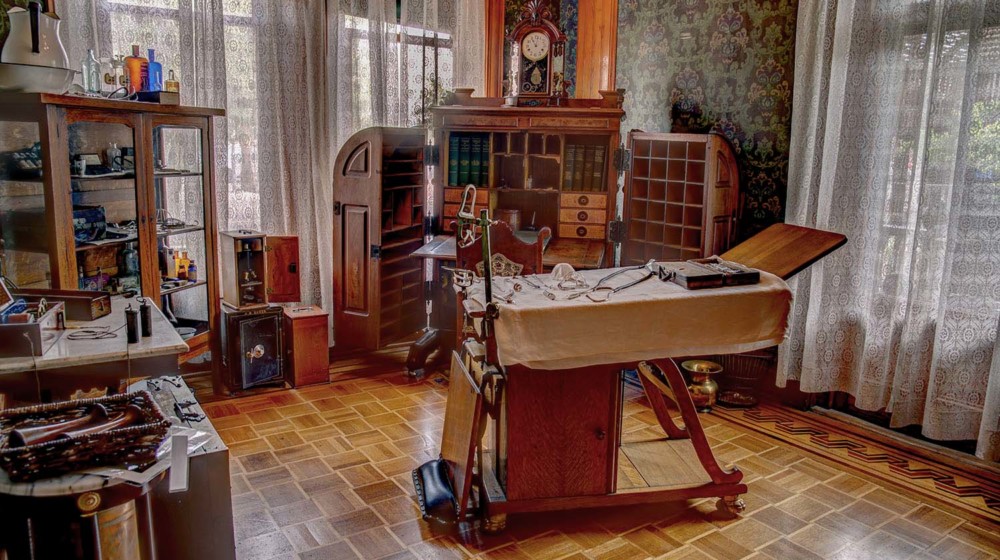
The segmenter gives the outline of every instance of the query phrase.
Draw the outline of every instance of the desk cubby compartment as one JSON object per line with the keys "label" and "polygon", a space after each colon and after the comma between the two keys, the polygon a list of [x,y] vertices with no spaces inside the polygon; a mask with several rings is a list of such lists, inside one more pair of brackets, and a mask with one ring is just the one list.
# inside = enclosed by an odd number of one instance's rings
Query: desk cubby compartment
{"label": "desk cubby compartment", "polygon": [[625,208],[631,212],[625,219],[642,219],[648,222],[640,227],[626,227],[627,240],[640,242],[623,244],[622,260],[623,264],[639,264],[657,245],[664,248],[659,254],[666,259],[694,258],[721,253],[728,249],[735,233],[734,223],[739,217],[738,169],[732,149],[723,137],[712,134],[669,134],[634,132],[629,134],[628,145],[633,153],[632,164],[626,175]]}
{"label": "desk cubby compartment", "polygon": [[648,198],[649,183],[647,179],[641,178],[633,178],[632,183],[632,190],[633,198],[642,199]]}
{"label": "desk cubby compartment", "polygon": [[560,185],[560,160],[558,156],[545,155],[539,154],[530,154],[528,157],[528,182],[525,187],[535,190],[558,190]]}
{"label": "desk cubby compartment", "polygon": [[496,185],[498,188],[523,189],[525,186],[525,156],[517,154],[501,154],[494,157],[495,163],[495,173],[499,176],[496,180]]}
{"label": "desk cubby compartment", "polygon": [[682,234],[682,248],[693,251],[698,251],[701,246],[701,229],[685,228]]}

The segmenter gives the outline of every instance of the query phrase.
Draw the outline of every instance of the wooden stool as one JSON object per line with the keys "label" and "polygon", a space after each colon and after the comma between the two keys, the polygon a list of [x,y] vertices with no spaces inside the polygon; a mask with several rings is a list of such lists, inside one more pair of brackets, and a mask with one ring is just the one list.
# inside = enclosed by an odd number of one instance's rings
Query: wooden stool
{"label": "wooden stool", "polygon": [[288,366],[286,372],[287,381],[295,388],[320,383],[329,383],[329,367],[328,314],[316,305],[295,305],[293,306],[283,306],[285,347]]}

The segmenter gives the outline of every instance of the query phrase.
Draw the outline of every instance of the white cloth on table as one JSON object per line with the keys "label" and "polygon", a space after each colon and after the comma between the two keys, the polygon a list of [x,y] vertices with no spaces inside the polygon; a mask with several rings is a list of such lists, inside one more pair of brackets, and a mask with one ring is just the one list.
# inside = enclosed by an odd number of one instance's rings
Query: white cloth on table
{"label": "white cloth on table", "polygon": [[[560,291],[548,274],[521,279],[496,278],[494,293],[510,294],[514,281],[522,285],[512,304],[498,302],[499,314],[494,327],[501,366],[518,364],[535,369],[563,369],[605,364],[626,363],[658,358],[746,352],[778,344],[784,340],[792,295],[786,283],[774,275],[762,272],[760,284],[693,290],[688,290],[671,282],[662,282],[656,277],[612,295],[609,301],[598,303],[583,296],[573,300],[564,299],[573,291]],[[646,270],[627,271],[604,284],[611,287],[618,287],[643,277]],[[616,269],[581,271],[591,287]],[[484,302],[483,283],[477,283],[469,289],[473,300]],[[531,286],[543,281],[558,299],[552,302],[542,291]]]}

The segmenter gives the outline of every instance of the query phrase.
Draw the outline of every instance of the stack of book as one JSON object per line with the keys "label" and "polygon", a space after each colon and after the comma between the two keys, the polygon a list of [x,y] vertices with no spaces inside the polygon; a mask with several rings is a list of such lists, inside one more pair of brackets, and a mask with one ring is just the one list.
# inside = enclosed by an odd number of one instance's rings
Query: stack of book
{"label": "stack of book", "polygon": [[463,186],[471,183],[480,186],[488,186],[489,180],[490,152],[490,137],[488,133],[463,133],[455,132],[450,135],[448,148],[449,152],[448,167],[448,185],[457,186]]}
{"label": "stack of book", "polygon": [[564,168],[563,187],[565,191],[603,192],[605,189],[604,185],[607,147],[602,145],[588,145],[568,144],[566,148],[566,159]]}

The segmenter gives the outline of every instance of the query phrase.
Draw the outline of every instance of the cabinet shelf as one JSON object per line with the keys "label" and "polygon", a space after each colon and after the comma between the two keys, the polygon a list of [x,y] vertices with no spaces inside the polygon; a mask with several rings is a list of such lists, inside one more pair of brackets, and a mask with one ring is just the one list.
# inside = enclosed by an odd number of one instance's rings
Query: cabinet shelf
{"label": "cabinet shelf", "polygon": [[199,280],[194,282],[190,282],[187,284],[171,288],[165,289],[161,289],[160,295],[163,296],[174,294],[180,292],[207,285],[207,282],[203,280]]}
{"label": "cabinet shelf", "polygon": [[202,177],[204,173],[189,171],[174,173],[170,173],[154,172],[153,177],[158,180],[172,178],[179,178]]}
{"label": "cabinet shelf", "polygon": [[181,227],[157,232],[157,237],[162,239],[163,238],[190,233],[204,231],[204,226],[196,225]]}

